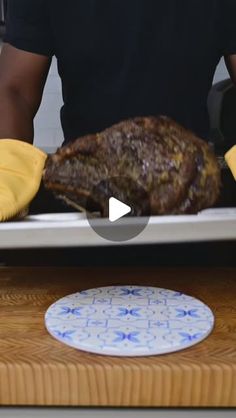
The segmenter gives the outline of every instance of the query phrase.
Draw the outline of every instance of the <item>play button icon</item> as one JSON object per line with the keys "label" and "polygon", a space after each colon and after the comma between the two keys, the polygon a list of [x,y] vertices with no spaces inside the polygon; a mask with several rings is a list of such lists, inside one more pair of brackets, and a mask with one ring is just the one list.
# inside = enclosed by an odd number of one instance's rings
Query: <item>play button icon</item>
{"label": "play button icon", "polygon": [[132,211],[131,207],[125,204],[119,200],[113,197],[112,196],[109,200],[109,221],[111,222],[115,222],[131,212]]}
{"label": "play button icon", "polygon": [[88,222],[94,231],[101,237],[107,240],[115,242],[124,242],[132,239],[140,234],[145,228],[149,222],[150,212],[149,196],[145,189],[137,182],[127,177],[110,177],[96,184],[87,201],[86,210]]}

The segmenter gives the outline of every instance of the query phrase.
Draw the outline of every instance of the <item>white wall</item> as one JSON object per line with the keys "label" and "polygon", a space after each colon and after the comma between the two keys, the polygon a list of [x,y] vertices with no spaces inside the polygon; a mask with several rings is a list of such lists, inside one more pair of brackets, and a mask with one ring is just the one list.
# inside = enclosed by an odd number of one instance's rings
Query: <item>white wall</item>
{"label": "white wall", "polygon": [[[60,123],[60,109],[62,105],[61,88],[61,83],[58,75],[57,70],[56,60],[54,58],[50,71],[49,76],[47,81],[41,106],[37,115],[35,119],[35,145],[42,147],[51,147],[55,148],[60,146],[63,140],[63,135]],[[228,73],[223,60],[222,60],[219,65],[217,69],[215,77],[214,82],[217,82],[223,79],[228,78]]]}
{"label": "white wall", "polygon": [[54,59],[51,66],[48,78],[46,84],[42,101],[40,108],[34,122],[35,133],[34,140],[34,144],[41,147],[56,147],[60,146],[63,140],[63,133],[61,128],[60,119],[60,109],[62,105],[61,82],[57,70],[57,64],[55,59]]}
{"label": "white wall", "polygon": [[217,68],[216,75],[215,73],[214,83],[218,82],[229,77],[229,75],[223,59],[222,59],[219,64]]}

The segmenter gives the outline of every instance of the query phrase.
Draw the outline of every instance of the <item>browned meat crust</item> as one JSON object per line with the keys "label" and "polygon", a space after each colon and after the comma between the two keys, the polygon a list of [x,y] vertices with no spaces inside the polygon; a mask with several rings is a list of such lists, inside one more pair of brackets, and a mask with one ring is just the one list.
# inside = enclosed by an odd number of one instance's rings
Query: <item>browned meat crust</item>
{"label": "browned meat crust", "polygon": [[[44,178],[45,186],[75,207],[85,208],[89,197],[93,200],[95,208],[101,211],[102,215],[105,216],[104,200],[106,196],[106,190],[96,191],[97,196],[93,196],[94,186],[109,177],[123,177],[130,178],[144,188],[149,195],[151,214],[156,215],[194,213],[215,204],[220,192],[220,169],[216,158],[207,143],[197,137],[167,117],[139,117],[119,123],[101,133],[80,138],[74,142],[62,148],[47,160]],[[129,183],[124,180],[114,186],[117,198],[125,200],[127,194],[132,197],[133,191],[129,190]],[[142,215],[144,211],[142,201],[136,214]]]}

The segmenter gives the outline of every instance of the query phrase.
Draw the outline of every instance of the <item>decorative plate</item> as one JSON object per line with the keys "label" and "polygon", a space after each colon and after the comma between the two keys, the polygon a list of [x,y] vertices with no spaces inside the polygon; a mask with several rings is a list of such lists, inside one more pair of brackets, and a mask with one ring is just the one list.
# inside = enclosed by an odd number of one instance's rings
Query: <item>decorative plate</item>
{"label": "decorative plate", "polygon": [[52,305],[47,311],[45,317],[46,327],[50,334],[58,340],[72,347],[93,353],[117,356],[145,356],[163,354],[178,351],[194,345],[205,339],[211,332],[214,326],[214,317],[212,311],[201,301],[176,291],[152,287],[130,286],[111,286],[87,290],[64,297]]}

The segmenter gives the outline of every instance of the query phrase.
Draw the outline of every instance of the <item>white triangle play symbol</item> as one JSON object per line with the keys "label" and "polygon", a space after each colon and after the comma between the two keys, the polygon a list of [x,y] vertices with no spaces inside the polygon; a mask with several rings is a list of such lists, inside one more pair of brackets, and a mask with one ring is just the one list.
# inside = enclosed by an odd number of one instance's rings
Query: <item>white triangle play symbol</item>
{"label": "white triangle play symbol", "polygon": [[110,222],[114,222],[118,220],[124,216],[130,213],[132,209],[131,208],[131,207],[125,204],[117,199],[113,197],[112,196],[109,200],[109,220]]}

